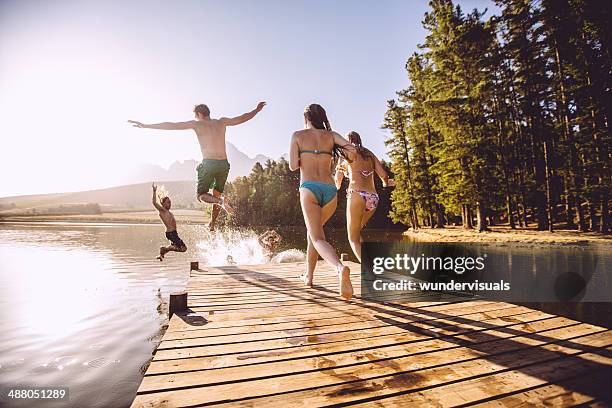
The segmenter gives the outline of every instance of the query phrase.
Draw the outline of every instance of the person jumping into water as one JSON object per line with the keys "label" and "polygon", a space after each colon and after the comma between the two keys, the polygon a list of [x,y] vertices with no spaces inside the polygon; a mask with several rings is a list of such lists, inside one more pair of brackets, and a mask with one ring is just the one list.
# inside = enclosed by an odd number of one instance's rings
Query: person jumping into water
{"label": "person jumping into water", "polygon": [[379,199],[374,182],[374,172],[382,181],[384,187],[396,185],[394,180],[390,178],[377,157],[368,149],[363,147],[360,135],[356,132],[352,131],[347,134],[348,141],[356,148],[355,152],[347,151],[348,160],[341,159],[336,167],[335,185],[339,189],[345,176],[349,179],[349,186],[347,190],[347,208],[346,212],[348,237],[352,250],[357,258],[361,263],[361,231],[373,215],[377,208]]}
{"label": "person jumping into water", "polygon": [[265,232],[260,236],[258,237],[258,241],[261,247],[263,248],[265,256],[271,259],[276,253],[278,246],[282,240],[282,236],[277,232],[273,228]]}
{"label": "person jumping into water", "polygon": [[337,271],[339,278],[339,294],[348,301],[353,295],[353,289],[350,279],[350,271],[348,267],[342,264],[335,250],[326,240],[323,227],[336,210],[337,202],[337,191],[332,176],[333,162],[338,156],[343,155],[345,150],[354,151],[355,147],[337,133],[332,130],[324,108],[317,104],[310,104],[304,111],[305,129],[294,132],[290,143],[289,166],[292,171],[300,169],[300,201],[304,219],[307,229],[307,271],[301,278],[307,286],[312,286],[315,266],[319,255]]}
{"label": "person jumping into water", "polygon": [[156,258],[160,261],[163,261],[165,254],[172,251],[177,252],[185,252],[187,249],[186,245],[178,235],[177,231],[176,220],[174,216],[170,210],[171,206],[171,201],[168,196],[162,197],[159,203],[157,200],[157,187],[153,182],[152,187],[153,193],[152,202],[154,206],[158,211],[159,216],[166,228],[166,237],[171,243],[171,245],[164,247],[160,247],[159,256]]}
{"label": "person jumping into water", "polygon": [[[197,168],[198,181],[197,190],[197,197],[199,201],[213,204],[212,216],[209,225],[211,232],[215,227],[215,223],[219,213],[219,209],[223,208],[228,213],[233,214],[233,210],[228,201],[223,195],[224,188],[230,168],[226,152],[226,127],[235,126],[247,122],[263,109],[267,102],[260,102],[254,110],[232,118],[223,117],[218,119],[211,119],[209,108],[204,103],[194,107],[195,120],[183,122],[167,122],[152,124],[144,124],[138,121],[128,120],[134,127],[163,130],[194,130],[197,136],[203,159]],[[212,190],[212,194],[208,191]]]}

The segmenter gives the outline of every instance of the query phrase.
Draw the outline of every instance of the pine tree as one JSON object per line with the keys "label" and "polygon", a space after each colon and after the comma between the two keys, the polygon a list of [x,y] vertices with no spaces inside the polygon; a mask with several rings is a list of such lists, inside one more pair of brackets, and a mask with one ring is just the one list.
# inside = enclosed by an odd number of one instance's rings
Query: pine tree
{"label": "pine tree", "polygon": [[466,14],[450,0],[432,0],[422,23],[428,32],[419,52],[410,57],[406,65],[410,86],[398,93],[398,101],[389,101],[383,127],[392,131],[387,143],[393,169],[401,183],[393,194],[393,218],[417,228],[421,220],[428,226],[441,225],[445,218],[460,214],[464,228],[472,228],[475,210],[478,230],[482,231],[499,216],[512,228],[525,227],[535,220],[538,229],[553,231],[562,211],[569,227],[573,226],[576,217],[579,230],[609,231],[609,193],[611,185],[610,119],[612,79],[610,10],[587,0],[495,0],[501,8],[501,15],[484,20],[484,14],[476,10]]}
{"label": "pine tree", "polygon": [[413,170],[411,164],[409,143],[407,129],[408,125],[407,120],[407,113],[405,107],[398,105],[394,99],[387,102],[387,111],[384,119],[383,128],[391,131],[391,137],[385,140],[385,144],[389,149],[389,155],[391,159],[391,169],[394,175],[396,182],[396,187],[391,196],[393,202],[390,216],[393,221],[411,225],[412,229],[418,229],[419,225],[415,195],[414,181],[412,175]]}

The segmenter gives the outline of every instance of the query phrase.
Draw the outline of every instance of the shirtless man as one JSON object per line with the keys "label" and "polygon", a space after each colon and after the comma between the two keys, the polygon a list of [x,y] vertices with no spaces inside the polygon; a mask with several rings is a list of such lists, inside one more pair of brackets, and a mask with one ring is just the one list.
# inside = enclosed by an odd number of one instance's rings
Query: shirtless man
{"label": "shirtless man", "polygon": [[165,254],[172,251],[179,252],[184,252],[188,249],[185,244],[178,235],[176,225],[176,221],[174,215],[170,212],[171,204],[170,198],[166,196],[161,199],[161,204],[157,202],[157,186],[153,183],[152,187],[153,191],[152,203],[157,210],[158,210],[159,216],[166,228],[166,237],[171,243],[171,245],[164,247],[160,247],[160,252],[157,258],[159,261],[163,261]]}
{"label": "shirtless man", "polygon": [[235,126],[248,121],[261,111],[267,102],[260,102],[254,110],[232,118],[223,117],[218,119],[211,119],[209,109],[204,103],[194,107],[195,120],[184,122],[166,122],[154,124],[144,124],[137,121],[129,120],[135,127],[142,128],[165,130],[194,130],[197,136],[203,159],[197,168],[198,179],[197,196],[199,201],[213,204],[212,218],[209,225],[210,231],[214,230],[220,207],[232,215],[233,211],[227,199],[222,195],[229,171],[230,165],[227,160],[225,136],[227,126]]}

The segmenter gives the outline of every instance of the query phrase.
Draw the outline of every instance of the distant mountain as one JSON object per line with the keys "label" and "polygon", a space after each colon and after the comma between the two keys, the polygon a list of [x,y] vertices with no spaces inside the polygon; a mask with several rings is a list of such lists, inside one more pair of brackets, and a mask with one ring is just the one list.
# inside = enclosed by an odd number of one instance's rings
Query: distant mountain
{"label": "distant mountain", "polygon": [[163,181],[184,180],[189,180],[194,181],[196,176],[196,167],[198,163],[196,160],[187,160],[183,161],[174,161],[167,170],[160,165],[146,164],[139,167],[129,176],[126,182],[130,184],[134,184],[149,181],[154,181],[159,182]]}
{"label": "distant mountain", "polygon": [[255,163],[259,162],[262,164],[271,158],[262,154],[259,154],[253,158],[251,158],[239,150],[232,144],[228,142],[226,145],[227,156],[230,163],[230,171],[228,179],[230,181],[238,177],[249,175]]}
{"label": "distant mountain", "polygon": [[[95,190],[69,193],[33,195],[0,198],[0,210],[0,214],[27,209],[34,209],[42,213],[47,209],[62,205],[96,203],[100,205],[103,210],[123,210],[151,208],[152,191],[150,182],[127,185]],[[194,181],[169,181],[161,183],[160,188],[172,198],[174,206],[187,207],[192,204],[196,205],[196,194]]]}
{"label": "distant mountain", "polygon": [[[198,206],[195,195],[196,181],[196,168],[199,162],[195,160],[186,160],[173,162],[167,170],[161,166],[150,164],[141,166],[127,178],[127,185],[79,192],[16,196],[0,198],[0,215],[30,209],[42,212],[61,205],[96,203],[100,205],[103,210],[132,209],[151,208],[151,182],[154,181],[162,185],[173,200],[174,205],[182,207]],[[265,163],[270,157],[260,154],[253,158],[240,151],[231,143],[227,143],[227,155],[231,166],[228,180],[232,180],[237,177],[249,175],[256,162]]]}
{"label": "distant mountain", "polygon": [[[195,160],[187,160],[173,162],[167,170],[158,165],[149,164],[139,167],[127,180],[128,183],[137,183],[151,181],[195,180],[196,176],[196,168],[199,162]],[[231,165],[228,180],[232,180],[237,177],[249,175],[256,162],[264,163],[270,158],[262,154],[258,154],[255,158],[251,158],[241,151],[231,143],[226,143],[228,160]]]}

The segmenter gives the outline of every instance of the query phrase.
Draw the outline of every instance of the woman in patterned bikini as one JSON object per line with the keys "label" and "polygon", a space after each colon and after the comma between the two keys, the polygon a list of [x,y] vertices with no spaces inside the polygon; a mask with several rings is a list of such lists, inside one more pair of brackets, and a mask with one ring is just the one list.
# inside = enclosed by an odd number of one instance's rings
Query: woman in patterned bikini
{"label": "woman in patterned bikini", "polygon": [[352,250],[361,263],[361,231],[373,215],[377,207],[379,199],[374,182],[374,172],[380,177],[385,187],[395,185],[394,180],[390,179],[387,173],[376,156],[369,150],[362,145],[361,137],[357,132],[351,131],[347,136],[350,143],[355,147],[355,151],[349,151],[348,160],[340,160],[336,168],[335,185],[339,189],[345,176],[349,179],[349,185],[347,191],[347,227],[348,237]]}

